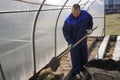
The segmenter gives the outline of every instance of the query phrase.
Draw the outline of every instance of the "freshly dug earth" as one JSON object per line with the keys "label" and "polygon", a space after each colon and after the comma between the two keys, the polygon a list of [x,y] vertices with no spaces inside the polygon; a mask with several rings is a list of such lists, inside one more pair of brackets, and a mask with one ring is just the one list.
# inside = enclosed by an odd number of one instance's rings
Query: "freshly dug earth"
{"label": "freshly dug earth", "polygon": [[[111,70],[120,70],[120,61],[116,62],[113,60],[108,58],[111,58],[114,50],[115,44],[115,42],[110,42],[108,46],[107,51],[106,50],[107,54],[105,60],[93,60],[93,59],[96,55],[96,54],[98,51],[98,49],[101,43],[101,41],[96,41],[98,42],[94,45],[98,47],[94,47],[92,51],[89,56],[89,64],[88,62],[87,67],[93,67],[102,69]],[[71,58],[70,60],[71,56],[70,58],[70,53],[69,53],[65,54],[65,55],[61,57],[59,61],[60,61],[60,65],[57,69],[56,71],[51,71],[53,70],[49,67],[43,70],[39,73],[39,77],[36,79],[34,80],[61,80],[68,74],[72,67],[71,62]],[[92,38],[88,38],[88,46],[90,46],[90,45],[94,39]],[[73,78],[70,80],[74,80],[74,76]]]}
{"label": "freshly dug earth", "polygon": [[[65,55],[61,57],[60,61],[60,65],[57,69],[56,71],[52,71],[51,67],[50,69],[49,67],[43,70],[39,73],[39,77],[35,80],[62,80],[62,78],[66,76],[68,74],[72,67],[71,62],[71,60],[70,53],[69,53],[65,54]],[[88,38],[88,46],[91,44],[94,39],[95,38]]]}
{"label": "freshly dug earth", "polygon": [[112,58],[113,56],[115,45],[115,41],[110,41],[107,49],[105,58]]}
{"label": "freshly dug earth", "polygon": [[89,67],[93,67],[106,70],[115,70],[120,71],[120,61],[116,61],[112,59],[104,59],[106,60],[100,59],[95,59],[97,60],[93,60],[89,61],[87,65],[85,66]]}
{"label": "freshly dug earth", "polygon": [[[92,67],[103,70],[110,71],[120,71],[120,61],[115,61],[112,59],[111,59],[113,54],[115,45],[115,41],[110,41],[107,48],[106,54],[104,59],[99,59],[95,60],[94,58],[98,52],[98,49],[101,43],[101,41],[97,41],[95,45],[95,46],[91,52],[89,56],[89,61],[87,65],[87,67]],[[60,61],[60,65],[57,69],[56,71],[52,71],[51,67],[50,69],[49,67],[43,70],[39,73],[39,78],[36,80],[62,80],[70,71],[72,67],[71,62],[71,58],[70,60],[71,56],[70,58],[70,53],[69,53],[65,54],[65,55],[61,57]],[[94,39],[95,38],[88,38],[88,46],[90,46],[92,42]],[[69,80],[74,80],[74,77],[73,77]]]}
{"label": "freshly dug earth", "polygon": [[60,65],[56,71],[52,71],[51,68],[47,68],[43,70],[39,73],[39,77],[38,80],[62,80],[63,77],[67,75],[68,72],[69,74],[69,70],[70,71],[72,67],[71,64],[70,53],[68,53],[64,55],[60,60]]}
{"label": "freshly dug earth", "polygon": [[94,39],[95,38],[89,37],[88,40],[87,45],[88,43],[88,48],[90,46]]}

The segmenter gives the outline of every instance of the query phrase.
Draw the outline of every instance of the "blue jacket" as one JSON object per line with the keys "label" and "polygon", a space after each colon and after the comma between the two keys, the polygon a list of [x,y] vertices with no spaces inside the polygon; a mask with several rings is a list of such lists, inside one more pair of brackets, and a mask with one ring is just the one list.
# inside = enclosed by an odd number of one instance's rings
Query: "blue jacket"
{"label": "blue jacket", "polygon": [[[65,38],[69,45],[70,44],[74,44],[86,34],[86,29],[92,29],[93,25],[92,17],[87,11],[83,10],[81,10],[81,12],[78,18],[76,18],[71,14],[67,17],[64,23],[63,28],[63,33]],[[86,45],[87,43],[87,38],[83,40],[80,44],[82,45]]]}

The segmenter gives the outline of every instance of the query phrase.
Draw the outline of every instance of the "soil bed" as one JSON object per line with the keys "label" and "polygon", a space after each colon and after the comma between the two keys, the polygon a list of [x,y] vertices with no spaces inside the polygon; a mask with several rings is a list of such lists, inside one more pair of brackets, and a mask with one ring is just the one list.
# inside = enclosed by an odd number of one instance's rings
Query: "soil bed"
{"label": "soil bed", "polygon": [[[47,68],[43,70],[39,73],[39,77],[35,80],[60,80],[67,75],[70,71],[72,67],[71,62],[71,58],[70,60],[71,56],[70,58],[70,53],[68,53],[66,54],[60,58],[60,65],[54,73],[50,68]],[[88,44],[87,42],[88,46],[89,47],[92,42],[93,42],[94,38],[88,38]],[[56,78],[56,76],[57,76],[57,77]]]}

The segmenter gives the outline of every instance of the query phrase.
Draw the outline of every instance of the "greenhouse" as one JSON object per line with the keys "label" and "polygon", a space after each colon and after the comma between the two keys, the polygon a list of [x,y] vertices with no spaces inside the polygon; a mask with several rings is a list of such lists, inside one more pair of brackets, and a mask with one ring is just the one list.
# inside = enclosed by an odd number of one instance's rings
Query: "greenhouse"
{"label": "greenhouse", "polygon": [[[82,10],[85,10],[89,12],[93,18],[93,29],[96,28],[92,33],[92,34],[87,36],[90,38],[96,38],[94,39],[102,42],[102,41],[105,36],[106,38],[105,29],[105,1],[103,0],[6,0],[1,0],[0,11],[0,62],[0,80],[28,80],[33,78],[39,72],[55,57],[57,57],[61,55],[68,47],[68,45],[64,38],[64,36],[62,30],[64,22],[67,16],[71,13],[71,9],[73,4],[79,4]],[[60,80],[68,80],[64,77],[66,77],[70,71],[69,69],[68,73]],[[44,80],[56,80],[54,79],[42,79]],[[96,39],[97,37],[102,39]],[[40,80],[42,80],[41,79],[37,79]],[[98,80],[100,79],[95,79]]]}

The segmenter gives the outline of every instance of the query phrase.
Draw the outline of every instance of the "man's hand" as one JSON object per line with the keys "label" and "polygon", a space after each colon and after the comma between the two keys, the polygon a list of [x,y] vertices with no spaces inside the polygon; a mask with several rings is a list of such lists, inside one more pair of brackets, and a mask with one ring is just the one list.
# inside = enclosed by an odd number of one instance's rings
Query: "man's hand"
{"label": "man's hand", "polygon": [[69,49],[72,49],[73,47],[72,43],[71,45],[70,43],[68,46]]}
{"label": "man's hand", "polygon": [[88,29],[86,30],[88,35],[90,35],[92,32],[92,30],[90,29]]}

